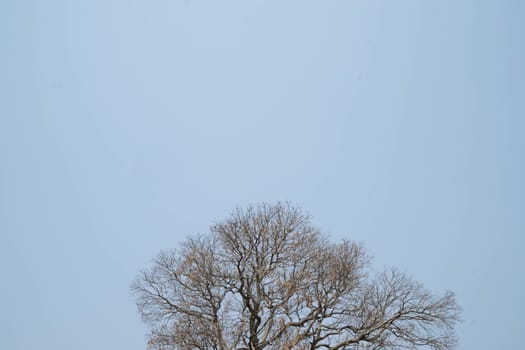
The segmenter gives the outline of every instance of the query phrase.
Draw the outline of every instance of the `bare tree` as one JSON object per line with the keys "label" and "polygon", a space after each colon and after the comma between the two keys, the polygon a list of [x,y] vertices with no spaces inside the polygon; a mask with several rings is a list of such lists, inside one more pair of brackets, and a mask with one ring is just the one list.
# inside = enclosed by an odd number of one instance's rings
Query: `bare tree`
{"label": "bare tree", "polygon": [[233,350],[394,349],[452,349],[455,345],[454,327],[458,320],[459,310],[452,292],[438,298],[403,274],[393,270],[370,277],[369,257],[362,246],[350,241],[332,243],[315,227],[310,224],[308,216],[289,204],[279,203],[275,205],[261,204],[237,210],[225,221],[211,227],[209,234],[191,238],[184,242],[180,249],[161,252],[155,260],[152,268],[141,273],[132,286],[140,313],[151,328],[148,345],[151,350]]}

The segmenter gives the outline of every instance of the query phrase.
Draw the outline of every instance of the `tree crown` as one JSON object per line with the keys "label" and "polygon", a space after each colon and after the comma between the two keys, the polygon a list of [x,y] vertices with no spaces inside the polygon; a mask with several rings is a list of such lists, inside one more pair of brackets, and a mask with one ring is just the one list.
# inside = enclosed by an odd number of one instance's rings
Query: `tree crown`
{"label": "tree crown", "polygon": [[456,343],[454,328],[459,319],[459,310],[452,291],[440,297],[435,296],[418,283],[396,270],[390,270],[370,277],[370,258],[362,246],[349,240],[331,243],[300,209],[287,203],[268,204],[262,203],[234,211],[227,219],[211,227],[209,234],[189,238],[177,249],[160,252],[151,268],[141,273],[132,286],[142,319],[150,325],[149,348],[157,350],[238,350],[391,349],[410,349],[429,348],[437,350],[452,349]]}

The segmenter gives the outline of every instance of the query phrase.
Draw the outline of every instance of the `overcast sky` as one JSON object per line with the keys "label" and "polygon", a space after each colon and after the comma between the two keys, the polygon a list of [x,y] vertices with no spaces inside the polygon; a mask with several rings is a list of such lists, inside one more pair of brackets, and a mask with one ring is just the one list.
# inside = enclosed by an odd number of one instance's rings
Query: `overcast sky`
{"label": "overcast sky", "polygon": [[226,217],[233,208],[260,201],[290,200],[311,214],[314,222],[334,239],[349,238],[361,242],[375,255],[374,268],[397,266],[438,294],[450,289],[456,292],[465,320],[458,328],[459,350],[514,349],[521,347],[524,333],[525,245],[525,1],[497,0],[382,1],[366,0],[249,0],[237,1],[161,0],[39,1],[7,0],[0,1],[0,341],[4,350],[144,349],[146,327],[142,324],[129,291],[130,283],[161,249],[174,247],[188,235],[206,232],[209,225]]}

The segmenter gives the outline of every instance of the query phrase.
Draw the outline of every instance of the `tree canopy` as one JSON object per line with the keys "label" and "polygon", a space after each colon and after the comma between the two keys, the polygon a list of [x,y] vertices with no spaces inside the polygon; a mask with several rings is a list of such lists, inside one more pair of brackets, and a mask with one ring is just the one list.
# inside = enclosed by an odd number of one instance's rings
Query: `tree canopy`
{"label": "tree canopy", "polygon": [[320,349],[335,350],[358,349],[453,349],[456,343],[454,328],[459,319],[459,308],[452,292],[436,296],[404,274],[393,269],[379,273],[372,273],[369,256],[361,245],[349,240],[334,243],[310,223],[309,217],[298,208],[287,203],[267,204],[263,203],[236,210],[225,220],[211,227],[208,234],[195,236],[184,241],[178,249],[163,251],[155,259],[152,266],[141,273],[132,285],[140,314],[150,327],[148,347],[155,350],[307,350]]}

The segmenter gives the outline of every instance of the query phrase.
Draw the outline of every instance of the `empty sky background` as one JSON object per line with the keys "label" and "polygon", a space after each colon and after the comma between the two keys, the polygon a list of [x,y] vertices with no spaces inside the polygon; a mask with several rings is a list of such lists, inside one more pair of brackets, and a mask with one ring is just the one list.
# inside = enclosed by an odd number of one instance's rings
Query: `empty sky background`
{"label": "empty sky background", "polygon": [[438,294],[451,288],[463,308],[463,322],[458,328],[459,350],[514,349],[522,346],[524,324],[525,248],[525,2],[498,0],[380,1],[368,0],[226,1],[170,0],[38,1],[6,0],[0,1],[0,341],[4,350],[144,349],[146,327],[142,324],[129,291],[130,283],[161,249],[174,247],[188,235],[205,232],[210,224],[227,216],[236,206],[261,201],[288,200],[303,207],[332,239],[350,238],[364,243],[375,256],[374,267],[397,266]]}

